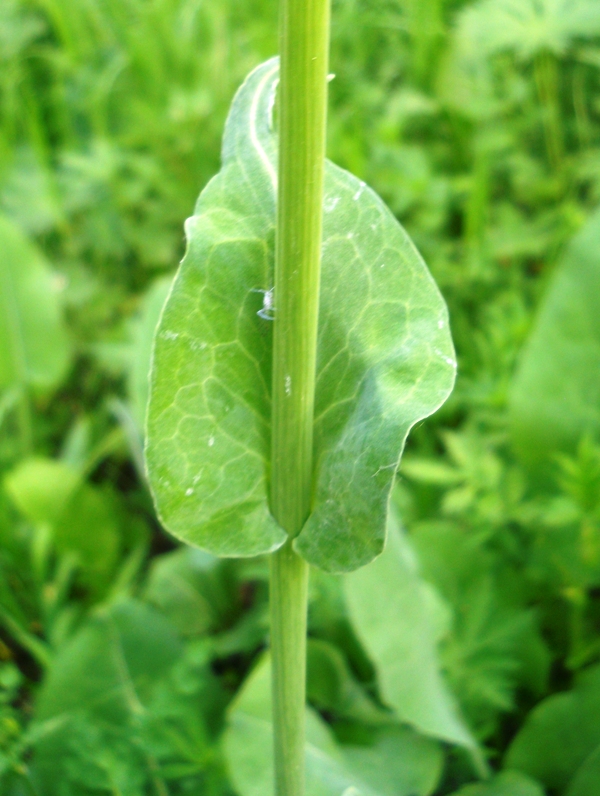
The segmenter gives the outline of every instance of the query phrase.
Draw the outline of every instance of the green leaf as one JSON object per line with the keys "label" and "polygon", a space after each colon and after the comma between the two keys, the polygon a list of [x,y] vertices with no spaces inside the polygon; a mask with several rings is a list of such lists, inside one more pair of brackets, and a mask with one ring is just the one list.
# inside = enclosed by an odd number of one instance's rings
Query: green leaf
{"label": "green leaf", "polygon": [[38,696],[36,720],[42,728],[45,723],[48,728],[36,746],[35,770],[45,796],[62,793],[61,784],[67,774],[71,759],[70,748],[80,746],[76,733],[83,721],[91,728],[112,728],[122,734],[128,724],[140,722],[144,716],[154,688],[167,674],[180,655],[181,646],[170,624],[152,609],[134,601],[127,601],[97,612],[58,653]]}
{"label": "green leaf", "polygon": [[5,477],[4,484],[8,493],[21,512],[33,523],[53,525],[57,522],[65,504],[80,484],[81,478],[77,471],[65,463],[40,457],[32,457],[22,461]]}
{"label": "green leaf", "polygon": [[509,749],[506,760],[507,767],[525,772],[549,787],[562,790],[600,744],[600,666],[594,666],[583,673],[573,690],[548,697],[531,712]]}
{"label": "green leaf", "polygon": [[467,785],[451,796],[544,796],[544,792],[540,785],[529,778],[517,772],[510,771],[506,771],[501,773],[491,781],[482,783]]}
{"label": "green leaf", "polygon": [[232,562],[220,560],[203,551],[184,547],[175,551],[158,557],[153,560],[144,592],[145,599],[165,613],[183,636],[191,636],[221,629],[230,624],[240,608]]}
{"label": "green leaf", "polygon": [[352,626],[345,599],[343,575],[334,575],[316,569],[311,572],[309,587],[308,627],[310,636],[325,640],[341,649],[351,669],[361,682],[372,683],[375,678],[375,671],[372,663],[368,658]]}
{"label": "green leaf", "polygon": [[362,687],[355,680],[341,651],[334,645],[320,639],[309,638],[307,645],[307,700],[321,712],[325,711],[330,715],[344,718],[372,725],[388,725],[395,722],[393,714],[376,705],[366,694]]}
{"label": "green leaf", "polygon": [[[270,515],[268,505],[270,439],[271,323],[259,315],[264,299],[259,291],[272,288],[275,206],[276,140],[269,120],[279,71],[276,58],[254,70],[235,97],[225,131],[222,169],[201,194],[193,217],[186,222],[188,248],[157,329],[151,378],[147,451],[148,470],[160,519],[175,536],[219,555],[248,556],[272,551],[285,542],[285,534]],[[446,307],[424,263],[397,221],[368,186],[327,162],[325,184],[323,257],[319,323],[315,421],[315,487],[312,513],[295,543],[298,552],[313,564],[331,571],[349,571],[368,562],[383,550],[389,493],[407,433],[413,424],[439,407],[453,387],[455,364]]]}
{"label": "green leaf", "polygon": [[347,602],[356,632],[376,667],[381,696],[384,702],[394,709],[401,720],[409,723],[423,733],[476,750],[476,744],[464,723],[442,678],[436,642],[440,619],[438,601],[432,598],[431,588],[419,576],[413,551],[394,518],[390,516],[387,547],[383,554],[369,566],[347,576],[345,581]]}
{"label": "green leaf", "polygon": [[[307,709],[306,776],[306,796],[341,796],[348,788],[355,787],[362,796],[423,796],[432,792],[439,777],[441,765],[441,753],[438,746],[406,729],[397,727],[383,733],[372,747],[343,747],[337,744],[327,726],[313,710]],[[265,657],[252,673],[230,709],[229,722],[223,741],[234,786],[241,796],[262,796],[274,792],[272,742],[270,665]]]}
{"label": "green leaf", "polygon": [[0,261],[0,389],[14,385],[28,385],[41,391],[47,391],[56,386],[64,376],[70,360],[69,346],[62,319],[58,292],[60,282],[41,253],[23,234],[20,229],[5,217],[0,214],[0,247],[2,254]]}
{"label": "green leaf", "polygon": [[561,450],[573,451],[580,437],[586,434],[592,436],[600,434],[600,315],[597,310],[600,291],[600,212],[596,212],[571,243],[562,262],[554,275],[525,348],[511,389],[510,408],[513,444],[523,460],[541,473],[546,473],[553,452]]}
{"label": "green leaf", "polygon": [[376,734],[374,743],[371,747],[360,746],[344,749],[344,756],[347,764],[352,771],[359,775],[360,779],[385,796],[425,796],[434,792],[441,776],[444,758],[440,745],[408,728],[396,725],[379,730]]}
{"label": "green leaf", "polygon": [[575,775],[566,792],[565,796],[589,796],[592,794],[600,793],[600,744],[586,759]]}
{"label": "green leaf", "polygon": [[54,661],[38,697],[37,716],[41,721],[60,716],[66,718],[79,711],[89,711],[109,721],[120,721],[140,710],[147,700],[153,684],[166,674],[181,652],[181,644],[170,623],[154,610],[134,600],[128,600],[98,611],[61,649]]}
{"label": "green leaf", "polygon": [[76,470],[63,462],[39,457],[24,460],[5,477],[5,485],[7,492],[23,514],[33,524],[50,530],[52,540],[58,552],[75,554],[81,567],[80,577],[95,585],[101,585],[105,575],[115,564],[120,544],[117,522],[109,496],[96,487],[81,481],[81,476]]}

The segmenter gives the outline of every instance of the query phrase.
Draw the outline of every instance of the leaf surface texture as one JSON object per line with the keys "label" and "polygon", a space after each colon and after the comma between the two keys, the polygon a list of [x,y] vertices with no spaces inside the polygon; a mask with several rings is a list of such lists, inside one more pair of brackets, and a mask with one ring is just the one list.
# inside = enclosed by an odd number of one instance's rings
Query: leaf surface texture
{"label": "leaf surface texture", "polygon": [[[160,517],[167,528],[178,537],[221,556],[248,556],[271,552],[287,538],[268,510],[270,450],[272,323],[260,313],[272,284],[276,194],[276,137],[270,121],[279,67],[275,58],[252,72],[234,99],[224,136],[222,169],[201,194],[193,217],[186,222],[188,249],[165,306],[157,332],[151,381],[147,453],[148,469]],[[439,407],[451,390],[456,370],[446,307],[422,259],[393,215],[364,183],[328,162],[325,177],[324,228],[315,403],[314,490],[312,513],[296,541],[297,549],[309,562],[329,571],[348,571],[367,563],[383,549],[389,493],[407,433],[413,424]],[[286,380],[286,392],[295,386]]]}

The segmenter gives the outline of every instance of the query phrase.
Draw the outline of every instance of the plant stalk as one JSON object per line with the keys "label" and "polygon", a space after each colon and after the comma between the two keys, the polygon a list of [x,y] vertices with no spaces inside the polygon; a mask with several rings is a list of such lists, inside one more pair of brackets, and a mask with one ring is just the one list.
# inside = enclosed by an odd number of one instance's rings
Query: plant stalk
{"label": "plant stalk", "polygon": [[313,425],[323,197],[329,32],[329,0],[282,0],[280,38],[281,66],[279,97],[279,157],[274,302],[271,511],[290,538],[284,547],[271,556],[271,645],[272,649],[275,774],[277,796],[304,796],[304,733],[308,564],[293,551],[292,543],[310,514],[313,465]]}

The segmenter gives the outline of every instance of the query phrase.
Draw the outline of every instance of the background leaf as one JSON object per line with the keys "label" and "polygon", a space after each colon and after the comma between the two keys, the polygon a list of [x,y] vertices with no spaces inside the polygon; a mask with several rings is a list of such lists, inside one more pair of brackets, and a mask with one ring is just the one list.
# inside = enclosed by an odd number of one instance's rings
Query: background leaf
{"label": "background leaf", "polygon": [[344,757],[350,769],[358,774],[361,779],[386,796],[399,796],[405,795],[425,796],[435,791],[441,775],[443,766],[443,753],[441,747],[408,727],[395,725],[376,731],[374,743],[370,746],[357,746],[346,748]]}
{"label": "background leaf", "polygon": [[581,435],[596,435],[600,433],[600,315],[597,310],[600,291],[600,213],[596,212],[573,240],[554,276],[541,305],[535,325],[522,354],[521,361],[513,382],[510,397],[510,408],[513,443],[522,460],[547,475],[552,453],[561,450],[573,451]]}
{"label": "background leaf", "polygon": [[[596,665],[583,672],[575,688],[571,691],[551,696],[538,705],[529,715],[508,751],[506,761],[508,767],[520,770],[534,777],[550,788],[564,789],[589,756],[596,751],[600,743],[600,666]],[[593,777],[593,768],[589,768],[589,776]]]}
{"label": "background leaf", "polygon": [[[286,538],[268,512],[271,337],[269,322],[257,315],[262,303],[260,292],[272,286],[275,197],[275,140],[269,116],[278,75],[276,59],[254,70],[235,97],[225,131],[222,171],[201,194],[193,217],[187,221],[188,250],[167,302],[157,333],[152,374],[147,453],[149,473],[159,513],[166,527],[181,538],[219,555],[252,555],[276,549]],[[388,497],[409,427],[438,408],[453,387],[455,364],[445,305],[425,265],[401,227],[379,199],[365,184],[328,162],[325,181],[323,258],[320,309],[315,418],[315,494],[312,514],[295,543],[298,551],[311,563],[331,571],[349,571],[371,560],[383,548]]]}
{"label": "background leaf", "polygon": [[479,783],[465,786],[451,796],[545,796],[542,788],[535,782],[529,778],[517,772],[507,771],[501,773],[490,782]]}
{"label": "background leaf", "polygon": [[74,751],[86,743],[86,737],[77,738],[77,728],[82,727],[86,733],[97,733],[101,727],[111,727],[123,734],[126,745],[127,729],[142,720],[154,689],[159,681],[164,678],[181,654],[181,644],[169,623],[149,607],[130,600],[97,612],[63,648],[53,663],[39,696],[37,718],[40,725],[48,727],[36,747],[35,764],[36,778],[44,796],[62,793],[61,786]]}
{"label": "background leaf", "polygon": [[24,235],[16,225],[4,216],[0,215],[0,319],[0,389],[16,384],[31,386],[40,390],[49,390],[57,385],[63,377],[70,361],[69,345],[62,319],[59,298],[60,281],[57,275],[53,274],[44,256]]}
{"label": "background leaf", "polygon": [[22,460],[6,477],[5,484],[8,493],[26,518],[42,532],[49,531],[51,540],[56,550],[62,554],[73,554],[81,570],[80,577],[93,585],[100,585],[112,570],[120,547],[117,519],[110,498],[110,493],[103,493],[99,488],[85,482],[75,469],[63,462],[39,457]]}
{"label": "background leaf", "polygon": [[600,744],[585,760],[570,783],[565,796],[587,796],[600,791]]}
{"label": "background leaf", "polygon": [[429,587],[419,576],[413,550],[392,515],[388,527],[388,543],[383,554],[369,566],[347,576],[345,580],[346,599],[355,630],[376,667],[379,687],[383,701],[395,710],[399,718],[426,734],[476,750],[475,742],[460,716],[453,699],[442,678],[436,642],[440,624],[439,609]]}
{"label": "background leaf", "polygon": [[239,598],[235,588],[236,582],[235,573],[229,561],[220,560],[203,551],[185,547],[156,558],[151,567],[144,592],[145,600],[161,609],[183,636],[192,636],[221,629],[229,624],[239,610]]}
{"label": "background leaf", "polygon": [[[432,792],[439,776],[441,765],[441,752],[437,746],[407,729],[397,727],[383,733],[373,746],[356,748],[338,746],[326,725],[315,712],[307,708],[306,781],[306,796],[340,796],[347,788],[355,787],[362,796],[424,796]],[[263,659],[250,676],[230,709],[228,728],[225,735],[224,744],[233,783],[241,796],[261,796],[273,792],[273,782],[270,666],[267,659]]]}

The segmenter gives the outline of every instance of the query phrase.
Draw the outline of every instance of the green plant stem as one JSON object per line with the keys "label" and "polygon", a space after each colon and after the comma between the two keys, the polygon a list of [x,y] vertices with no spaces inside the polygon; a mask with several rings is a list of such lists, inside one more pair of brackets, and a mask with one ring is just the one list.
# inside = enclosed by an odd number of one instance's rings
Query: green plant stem
{"label": "green plant stem", "polygon": [[304,731],[306,624],[308,565],[293,552],[291,541],[300,531],[310,512],[312,480],[313,423],[322,220],[323,181],[325,146],[329,28],[329,0],[282,0],[280,41],[281,69],[279,100],[279,158],[274,307],[271,509],[275,518],[287,532],[291,540],[271,558],[271,623],[276,789],[277,796],[302,796],[304,789]]}
{"label": "green plant stem", "polygon": [[304,791],[305,701],[308,564],[292,550],[291,541],[271,557],[270,590],[274,745],[276,790],[277,796],[302,796]]}

